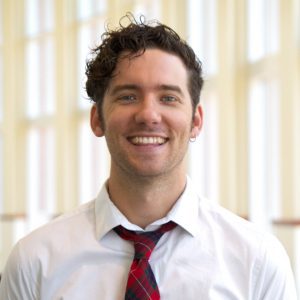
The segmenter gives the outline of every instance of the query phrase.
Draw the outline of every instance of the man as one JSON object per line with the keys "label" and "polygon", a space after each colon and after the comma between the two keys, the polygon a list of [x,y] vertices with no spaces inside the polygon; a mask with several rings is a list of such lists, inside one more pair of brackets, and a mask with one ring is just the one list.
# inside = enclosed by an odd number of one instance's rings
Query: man
{"label": "man", "polygon": [[276,238],[260,231],[248,222],[198,196],[195,192],[191,180],[187,178],[184,159],[190,139],[195,138],[201,130],[203,119],[202,109],[198,102],[202,85],[201,66],[193,51],[172,29],[160,24],[137,23],[133,20],[129,25],[106,33],[100,46],[94,50],[94,57],[87,63],[87,93],[95,103],[91,110],[91,127],[97,137],[105,136],[111,156],[111,169],[109,178],[96,199],[57,219],[27,236],[18,243],[9,258],[0,288],[0,299],[100,299],[107,300],[130,299],[165,299],[170,300],[195,299],[297,299],[289,260],[283,248]]}

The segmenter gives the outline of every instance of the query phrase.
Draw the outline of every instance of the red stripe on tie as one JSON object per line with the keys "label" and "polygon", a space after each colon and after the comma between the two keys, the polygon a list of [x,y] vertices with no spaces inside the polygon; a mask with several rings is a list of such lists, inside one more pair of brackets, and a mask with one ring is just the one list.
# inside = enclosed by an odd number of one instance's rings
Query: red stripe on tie
{"label": "red stripe on tie", "polygon": [[126,289],[125,300],[160,300],[160,295],[159,290],[153,273],[149,261],[150,256],[154,248],[164,233],[171,230],[177,226],[174,222],[170,222],[161,226],[157,231],[145,232],[138,234],[136,232],[128,230],[121,226],[117,226],[114,230],[121,238],[133,242],[135,250],[135,253],[128,277],[127,285]]}

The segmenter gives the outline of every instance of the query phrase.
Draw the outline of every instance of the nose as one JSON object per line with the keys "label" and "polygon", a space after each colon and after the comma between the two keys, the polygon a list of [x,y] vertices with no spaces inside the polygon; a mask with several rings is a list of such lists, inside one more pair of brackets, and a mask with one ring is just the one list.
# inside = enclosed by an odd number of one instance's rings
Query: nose
{"label": "nose", "polygon": [[145,98],[139,103],[135,116],[135,121],[140,124],[150,125],[157,124],[161,122],[161,114],[159,109],[159,105],[155,100],[155,99],[148,97],[150,98]]}

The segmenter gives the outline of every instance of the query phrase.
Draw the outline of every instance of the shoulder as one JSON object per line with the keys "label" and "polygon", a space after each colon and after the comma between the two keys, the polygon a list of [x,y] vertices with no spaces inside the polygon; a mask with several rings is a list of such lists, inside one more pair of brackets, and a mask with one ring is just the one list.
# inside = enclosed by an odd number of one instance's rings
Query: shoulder
{"label": "shoulder", "polygon": [[241,243],[245,246],[246,245],[252,246],[257,246],[265,240],[265,238],[270,236],[270,233],[260,227],[249,221],[241,217],[216,203],[210,201],[204,197],[199,197],[199,218],[201,223],[211,231],[218,237],[221,238],[223,237],[225,240],[234,242],[238,244]]}
{"label": "shoulder", "polygon": [[295,299],[295,285],[293,275],[289,258],[285,249],[282,244],[274,234],[238,216],[226,209],[203,198],[200,201],[200,219],[203,218],[210,234],[210,238],[217,247],[215,252],[233,273],[239,274],[240,279],[244,276],[248,277],[249,292],[254,294],[250,298],[255,299],[267,294],[272,295],[272,299]]}
{"label": "shoulder", "polygon": [[[212,239],[216,238],[221,243],[223,242],[229,244],[233,243],[237,245],[250,246],[257,247],[258,244],[262,243],[268,233],[264,230],[253,223],[241,217],[229,210],[223,207],[216,202],[208,199],[198,193],[195,184],[189,179],[186,191],[187,199],[184,203],[184,205],[189,207],[192,205],[194,208],[190,214],[194,214],[197,219],[198,234],[201,236],[206,233]],[[197,210],[196,216],[193,212]],[[193,221],[190,217],[189,222]]]}
{"label": "shoulder", "polygon": [[32,252],[32,249],[38,249],[40,252],[43,248],[47,249],[52,247],[56,247],[57,244],[61,244],[77,238],[82,237],[83,233],[87,234],[90,232],[94,233],[95,219],[95,200],[94,200],[80,206],[69,212],[61,215],[35,230],[20,240],[19,244],[23,251],[27,252]]}
{"label": "shoulder", "polygon": [[39,272],[44,268],[50,268],[52,263],[63,258],[64,253],[71,251],[77,246],[83,244],[85,238],[94,239],[95,215],[94,200],[82,205],[70,212],[62,215],[35,230],[20,240],[14,247],[9,257],[4,271],[2,280],[8,285],[14,285],[16,289],[23,286],[27,288],[34,285],[38,280]]}
{"label": "shoulder", "polygon": [[215,203],[212,203],[205,198],[200,200],[200,218],[204,219],[204,223],[206,223],[214,237],[218,238],[227,248],[237,249],[237,251],[246,251],[246,250],[254,256],[260,257],[262,259],[269,255],[269,260],[280,253],[286,255],[286,251],[276,236],[268,230],[254,223],[239,216]]}

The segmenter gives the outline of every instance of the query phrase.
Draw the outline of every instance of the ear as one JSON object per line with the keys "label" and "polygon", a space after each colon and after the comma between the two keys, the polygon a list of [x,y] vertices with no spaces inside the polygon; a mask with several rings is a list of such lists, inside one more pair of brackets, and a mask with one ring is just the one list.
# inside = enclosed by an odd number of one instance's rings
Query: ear
{"label": "ear", "polygon": [[92,130],[95,135],[95,136],[100,137],[104,136],[104,131],[102,126],[101,123],[100,114],[99,116],[98,110],[96,104],[94,104],[91,109],[90,114],[90,125]]}
{"label": "ear", "polygon": [[191,138],[196,138],[199,134],[202,128],[203,124],[203,110],[201,104],[197,105],[192,122]]}

